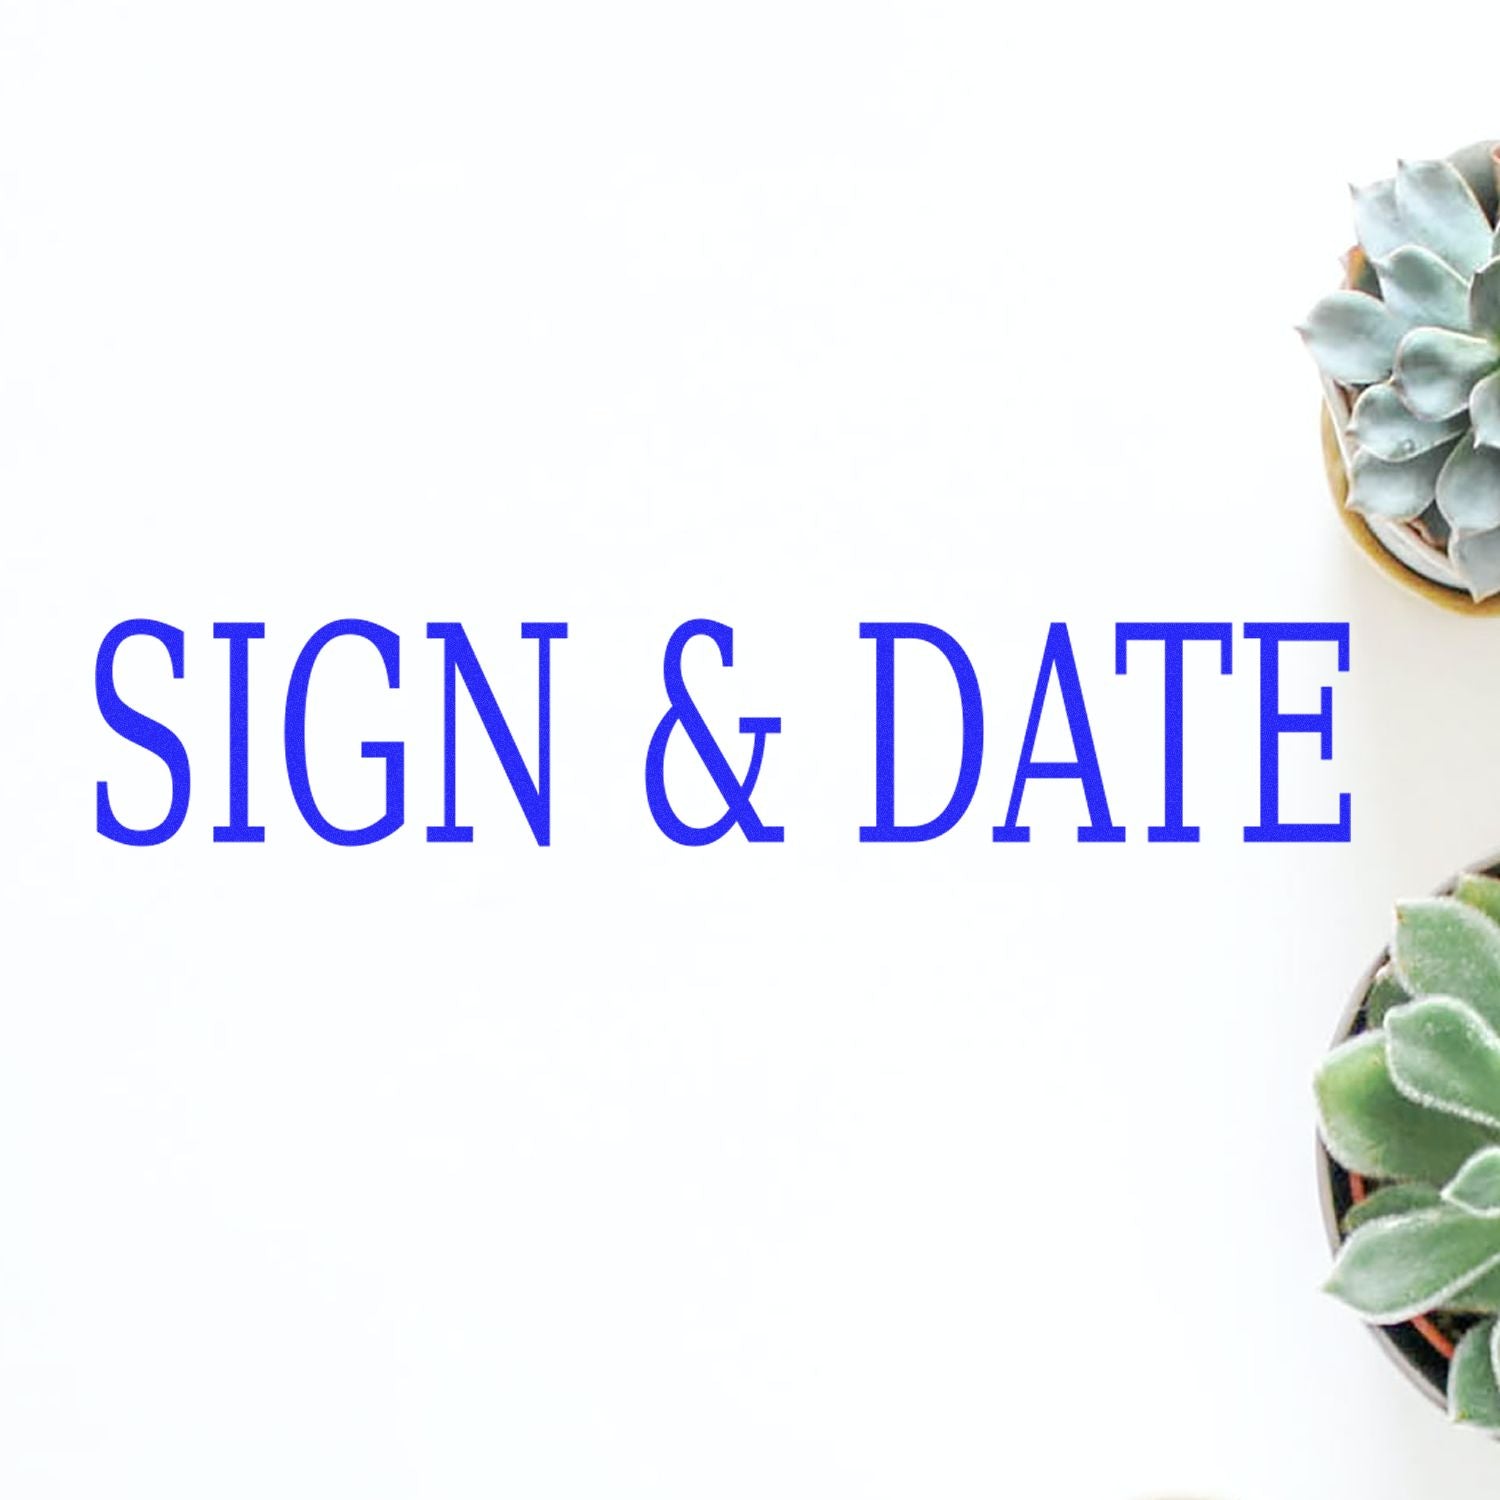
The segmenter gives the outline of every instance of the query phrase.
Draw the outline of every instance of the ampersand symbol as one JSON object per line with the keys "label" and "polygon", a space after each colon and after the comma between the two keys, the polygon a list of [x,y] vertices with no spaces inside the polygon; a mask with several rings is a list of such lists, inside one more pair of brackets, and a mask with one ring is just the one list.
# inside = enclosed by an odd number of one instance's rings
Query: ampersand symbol
{"label": "ampersand symbol", "polygon": [[[737,823],[749,842],[783,842],[784,828],[764,825],[749,801],[762,766],[766,736],[781,732],[780,718],[740,718],[738,732],[755,736],[749,768],[742,782],[736,777],[686,687],[680,662],[684,646],[696,636],[706,636],[717,644],[723,666],[733,665],[733,629],[710,619],[694,619],[679,626],[668,641],[664,658],[663,680],[671,707],[659,722],[648,748],[645,770],[648,803],[655,822],[668,837],[683,845],[699,846],[714,842]],[[683,728],[725,802],[725,814],[707,827],[693,827],[677,817],[665,791],[664,764],[668,740],[679,725]]]}

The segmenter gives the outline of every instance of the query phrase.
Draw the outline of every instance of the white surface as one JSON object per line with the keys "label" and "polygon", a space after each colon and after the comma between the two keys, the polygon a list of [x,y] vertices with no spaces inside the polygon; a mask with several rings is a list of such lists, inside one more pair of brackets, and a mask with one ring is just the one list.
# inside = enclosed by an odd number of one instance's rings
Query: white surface
{"label": "white surface", "polygon": [[[1404,13],[1326,5],[1227,17],[1196,6],[575,6],[5,3],[0,11],[0,621],[6,698],[0,1102],[0,1494],[33,1497],[1199,1496],[1225,1500],[1462,1500],[1492,1493],[1500,1455],[1423,1406],[1348,1314],[1324,1300],[1307,1080],[1355,977],[1383,936],[1389,903],[1499,842],[1497,632],[1404,598],[1346,545],[1322,485],[1315,376],[1290,327],[1331,280],[1350,231],[1343,184],[1499,131],[1486,7],[1444,8],[1441,46],[1407,40]],[[1159,651],[1113,675],[1113,622],[1149,618],[1350,620],[1354,671],[1336,684],[1336,760],[1288,748],[1287,814],[1330,817],[1338,789],[1354,793],[1352,846],[1245,846],[1256,811],[1254,658],[1241,638],[1231,679],[1189,654],[1187,804],[1201,847],[1148,846],[1161,801]],[[922,618],[956,633],[981,671],[990,749],[974,810],[935,845],[860,847],[872,806],[872,656],[860,620]],[[736,667],[694,673],[725,740],[739,714],[781,714],[756,801],[786,846],[670,847],[648,820],[641,776],[669,630],[702,612],[736,627]],[[440,677],[428,619],[463,619],[530,756],[533,652],[521,620],[568,620],[555,660],[555,848],[534,848],[470,714],[460,787],[472,847],[425,844],[440,811]],[[352,612],[402,632],[403,688],[389,694],[359,645],[329,654],[314,690],[315,778],[333,816],[373,817],[380,767],[357,762],[360,738],[408,740],[408,826],[372,850],[329,848],[298,822],[281,765],[279,712],[290,662],[312,628]],[[1031,846],[993,846],[1049,620],[1071,625],[1123,847],[1077,845],[1077,788],[1033,789]],[[107,776],[125,815],[155,816],[166,778],[97,718],[91,671],[105,629],[140,612],[187,630],[188,677],[174,685],[144,643],[121,681],[187,739],[196,774],[188,825],[160,850],[115,848],[93,832],[93,782]],[[253,658],[254,807],[264,847],[214,846],[225,807],[223,618],[267,621]],[[903,673],[902,805],[924,816],[952,773],[950,689]],[[1287,704],[1311,704],[1331,650],[1288,671]]]}

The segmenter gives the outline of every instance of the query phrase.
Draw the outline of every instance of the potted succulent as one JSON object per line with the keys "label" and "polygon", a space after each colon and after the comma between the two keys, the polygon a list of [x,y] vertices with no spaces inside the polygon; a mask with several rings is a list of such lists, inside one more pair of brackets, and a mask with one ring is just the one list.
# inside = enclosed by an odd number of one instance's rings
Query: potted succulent
{"label": "potted succulent", "polygon": [[1469,612],[1500,613],[1500,238],[1497,234],[1497,142],[1480,142],[1445,159],[1399,163],[1395,177],[1351,190],[1358,245],[1345,256],[1345,284],[1319,301],[1299,329],[1324,378],[1324,457],[1333,492],[1351,534],[1384,568],[1432,599]]}
{"label": "potted succulent", "polygon": [[1336,1258],[1327,1289],[1373,1326],[1407,1372],[1458,1421],[1500,1433],[1500,1021],[1500,880],[1491,873],[1465,872],[1436,897],[1399,904],[1391,947],[1366,974],[1315,1079],[1321,1142],[1319,1165],[1325,1217]]}

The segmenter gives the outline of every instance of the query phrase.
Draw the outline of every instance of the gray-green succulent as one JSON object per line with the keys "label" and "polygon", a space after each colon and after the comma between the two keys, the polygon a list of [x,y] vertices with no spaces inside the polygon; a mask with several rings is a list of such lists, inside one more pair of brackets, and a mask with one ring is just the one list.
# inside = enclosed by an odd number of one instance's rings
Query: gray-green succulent
{"label": "gray-green succulent", "polygon": [[1374,520],[1412,524],[1428,544],[1444,547],[1453,572],[1476,600],[1500,592],[1500,232],[1496,228],[1496,163],[1492,143],[1485,141],[1443,160],[1402,162],[1393,178],[1351,190],[1359,250],[1349,261],[1350,284],[1320,300],[1299,329],[1324,376],[1344,391],[1350,412],[1342,435],[1350,469],[1349,505]]}
{"label": "gray-green succulent", "polygon": [[1450,1314],[1458,1338],[1448,1375],[1448,1406],[1454,1420],[1500,1431],[1500,1079],[1500,880],[1467,874],[1452,895],[1400,904],[1389,961],[1377,975],[1363,1006],[1362,1029],[1326,1055],[1315,1085],[1322,1139],[1330,1155],[1350,1173],[1359,1174],[1373,1190],[1344,1217],[1342,1242],[1327,1289],[1371,1323],[1395,1325],[1421,1315]]}

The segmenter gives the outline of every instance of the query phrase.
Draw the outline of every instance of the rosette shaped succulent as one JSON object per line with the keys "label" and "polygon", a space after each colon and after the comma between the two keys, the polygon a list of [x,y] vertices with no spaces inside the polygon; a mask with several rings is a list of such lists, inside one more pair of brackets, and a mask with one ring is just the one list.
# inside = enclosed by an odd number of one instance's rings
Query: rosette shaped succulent
{"label": "rosette shaped succulent", "polygon": [[1359,249],[1348,258],[1348,285],[1319,301],[1299,329],[1324,376],[1342,389],[1351,410],[1343,435],[1350,472],[1349,505],[1368,517],[1409,524],[1427,544],[1445,548],[1453,570],[1477,600],[1500,591],[1500,236],[1494,224],[1496,163],[1489,142],[1445,160],[1402,162],[1394,178],[1352,190]]}
{"label": "rosette shaped succulent", "polygon": [[1342,1240],[1328,1289],[1365,1319],[1381,1326],[1421,1320],[1425,1337],[1448,1358],[1447,1396],[1454,1419],[1500,1432],[1500,880],[1472,874],[1461,877],[1451,896],[1402,903],[1388,960],[1366,994],[1354,1034],[1327,1055],[1316,1077],[1320,1130],[1328,1154],[1361,1184],[1340,1226]]}

